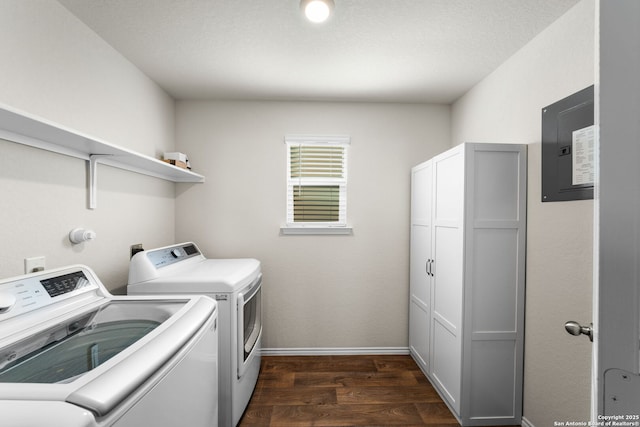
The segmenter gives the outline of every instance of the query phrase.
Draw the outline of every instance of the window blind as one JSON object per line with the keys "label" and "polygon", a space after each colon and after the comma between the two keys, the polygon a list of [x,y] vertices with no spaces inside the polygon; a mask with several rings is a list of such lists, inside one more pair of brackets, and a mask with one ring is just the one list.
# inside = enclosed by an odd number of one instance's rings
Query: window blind
{"label": "window blind", "polygon": [[294,222],[339,222],[340,218],[340,186],[323,186],[317,185],[301,186],[293,186],[293,216]]}
{"label": "window blind", "polygon": [[300,140],[291,138],[286,140],[288,148],[287,171],[287,225],[292,226],[302,226],[306,224],[334,226],[346,226],[347,145],[348,139],[335,140],[325,141],[326,138]]}
{"label": "window blind", "polygon": [[314,145],[290,145],[291,171],[291,178],[344,178],[344,159],[345,151],[343,146],[329,145],[324,146]]}

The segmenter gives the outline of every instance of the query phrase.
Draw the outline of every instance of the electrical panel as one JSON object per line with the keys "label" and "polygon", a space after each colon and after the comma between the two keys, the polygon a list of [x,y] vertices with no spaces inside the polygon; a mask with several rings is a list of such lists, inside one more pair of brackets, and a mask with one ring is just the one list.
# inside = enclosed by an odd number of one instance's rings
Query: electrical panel
{"label": "electrical panel", "polygon": [[593,85],[542,109],[542,202],[563,201],[593,199],[595,158],[594,93]]}

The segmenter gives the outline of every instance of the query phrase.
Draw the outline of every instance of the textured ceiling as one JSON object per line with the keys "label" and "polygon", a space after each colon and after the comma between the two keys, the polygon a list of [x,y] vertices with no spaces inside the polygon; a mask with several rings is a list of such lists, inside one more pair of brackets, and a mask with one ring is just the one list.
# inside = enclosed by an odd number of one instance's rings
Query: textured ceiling
{"label": "textured ceiling", "polygon": [[329,100],[415,102],[452,102],[483,78],[575,4],[579,0],[337,0],[333,16],[324,24],[311,24],[302,17],[297,0],[58,0],[64,6],[176,99],[228,99]]}

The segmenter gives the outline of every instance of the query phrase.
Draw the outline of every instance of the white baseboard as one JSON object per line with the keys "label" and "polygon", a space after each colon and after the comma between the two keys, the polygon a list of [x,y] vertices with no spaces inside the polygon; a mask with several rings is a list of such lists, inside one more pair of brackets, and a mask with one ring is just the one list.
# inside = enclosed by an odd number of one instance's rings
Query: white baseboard
{"label": "white baseboard", "polygon": [[409,355],[409,347],[361,347],[359,348],[262,348],[261,354],[265,356],[320,356],[343,355]]}
{"label": "white baseboard", "polygon": [[527,418],[523,416],[521,419],[521,426],[524,427],[535,427]]}

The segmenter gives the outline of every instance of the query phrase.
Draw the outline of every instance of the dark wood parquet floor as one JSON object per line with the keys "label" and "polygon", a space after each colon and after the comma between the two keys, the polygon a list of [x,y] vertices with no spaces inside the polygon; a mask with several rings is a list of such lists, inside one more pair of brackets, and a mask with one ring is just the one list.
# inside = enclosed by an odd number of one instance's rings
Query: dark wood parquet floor
{"label": "dark wood parquet floor", "polygon": [[327,427],[376,426],[444,426],[451,427],[459,425],[444,403],[410,356],[383,355],[379,356],[263,356],[261,372],[254,394],[238,427],[296,427],[319,426]]}

